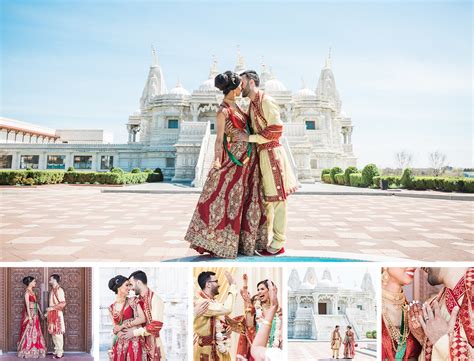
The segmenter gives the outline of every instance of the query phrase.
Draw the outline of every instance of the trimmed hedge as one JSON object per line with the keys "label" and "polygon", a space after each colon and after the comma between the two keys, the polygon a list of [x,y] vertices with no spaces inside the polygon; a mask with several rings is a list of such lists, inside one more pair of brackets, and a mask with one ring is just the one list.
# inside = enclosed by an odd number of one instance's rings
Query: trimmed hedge
{"label": "trimmed hedge", "polygon": [[345,177],[344,173],[339,173],[335,175],[336,184],[340,185],[344,185],[345,183]]}
{"label": "trimmed hedge", "polygon": [[[474,178],[437,177],[415,177],[409,168],[405,169],[402,176],[380,176],[377,167],[373,164],[369,164],[359,173],[356,167],[349,167],[344,171],[336,172],[341,169],[338,166],[331,169],[324,169],[322,173],[321,178],[324,183],[343,185],[348,185],[356,187],[371,187],[380,188],[380,180],[388,181],[388,188],[403,188],[411,190],[432,190],[446,192],[453,192],[474,193]],[[370,180],[370,183],[366,183]]]}
{"label": "trimmed hedge", "polygon": [[31,185],[40,184],[55,184],[62,183],[64,178],[65,173],[64,171],[50,170],[0,170],[0,185],[15,185],[20,184]]}
{"label": "trimmed hedge", "polygon": [[148,180],[149,173],[128,173],[118,171],[118,172],[67,172],[64,178],[64,182],[73,184],[82,183],[88,183],[92,184],[96,183],[103,184],[112,184],[116,185],[125,184],[135,184],[144,183]]}
{"label": "trimmed hedge", "polygon": [[374,176],[372,185],[376,188],[380,188],[380,182],[381,180],[385,180],[388,181],[388,185],[389,187],[393,186],[397,187],[397,188],[401,186],[401,177],[397,176]]}
{"label": "trimmed hedge", "polygon": [[345,185],[350,185],[350,174],[355,173],[359,172],[358,171],[357,167],[351,166],[347,168],[346,169],[344,172],[344,179]]}
{"label": "trimmed hedge", "polygon": [[373,183],[373,177],[378,176],[380,175],[377,166],[374,164],[367,164],[363,169],[361,173],[362,175],[362,181],[364,186],[367,187],[371,186]]}
{"label": "trimmed hedge", "polygon": [[453,192],[453,191],[469,193],[474,193],[474,179],[470,178],[457,178],[435,177],[414,177],[412,184],[408,189],[419,190],[433,190],[447,192]]}
{"label": "trimmed hedge", "polygon": [[349,175],[350,181],[350,186],[359,187],[364,187],[362,181],[362,174],[360,173],[352,173]]}
{"label": "trimmed hedge", "polygon": [[371,339],[376,339],[377,335],[377,334],[376,330],[372,330],[374,331],[367,331],[366,334],[366,338]]}
{"label": "trimmed hedge", "polygon": [[400,180],[400,183],[404,188],[408,188],[407,189],[411,187],[415,178],[411,169],[410,168],[406,168],[403,172],[402,176]]}
{"label": "trimmed hedge", "polygon": [[72,184],[81,183],[87,183],[92,184],[96,183],[103,184],[132,184],[145,183],[151,174],[142,172],[138,173],[110,172],[80,172],[70,171],[66,172],[62,171],[40,170],[0,170],[0,185],[34,185],[49,184],[68,183]]}
{"label": "trimmed hedge", "polygon": [[339,167],[335,166],[337,167],[333,167],[330,171],[330,175],[333,183],[336,184],[335,174],[343,173],[343,170]]}
{"label": "trimmed hedge", "polygon": [[326,174],[328,173],[324,174],[321,177],[324,183],[332,184],[332,180],[330,174]]}

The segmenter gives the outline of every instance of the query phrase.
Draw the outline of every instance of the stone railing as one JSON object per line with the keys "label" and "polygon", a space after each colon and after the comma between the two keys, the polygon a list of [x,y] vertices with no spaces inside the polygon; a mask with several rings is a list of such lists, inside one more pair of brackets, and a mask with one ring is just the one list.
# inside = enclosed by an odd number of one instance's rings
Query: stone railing
{"label": "stone railing", "polygon": [[199,156],[196,164],[195,171],[195,177],[192,183],[193,187],[202,187],[205,180],[204,167],[205,169],[205,160],[207,152],[209,146],[210,136],[210,123],[208,120],[204,136],[202,139]]}
{"label": "stone railing", "polygon": [[[317,326],[317,340],[329,341],[331,333],[336,325],[339,325],[341,330],[345,329],[345,328],[349,323],[346,316],[341,314],[332,314],[326,315],[314,314],[314,322]],[[340,336],[343,336],[342,332]]]}
{"label": "stone railing", "polygon": [[369,330],[363,329],[368,327],[370,331],[371,330],[375,330],[376,326],[375,321],[369,321],[367,315],[367,311],[362,311],[355,308],[346,308],[346,315],[351,326],[352,326],[357,338],[366,338],[365,332]]}

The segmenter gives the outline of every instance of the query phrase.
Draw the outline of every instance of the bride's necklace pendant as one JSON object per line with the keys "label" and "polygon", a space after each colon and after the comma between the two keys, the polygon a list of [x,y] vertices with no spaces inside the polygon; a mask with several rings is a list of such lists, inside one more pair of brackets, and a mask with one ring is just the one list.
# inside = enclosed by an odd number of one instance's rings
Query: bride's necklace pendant
{"label": "bride's necklace pendant", "polygon": [[244,166],[248,164],[250,160],[251,159],[247,156],[242,162],[242,163]]}

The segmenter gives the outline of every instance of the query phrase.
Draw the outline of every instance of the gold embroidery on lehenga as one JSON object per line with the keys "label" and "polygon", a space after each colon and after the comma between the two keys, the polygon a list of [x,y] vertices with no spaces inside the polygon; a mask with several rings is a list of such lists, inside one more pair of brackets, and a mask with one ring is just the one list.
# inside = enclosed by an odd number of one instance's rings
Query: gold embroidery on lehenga
{"label": "gold embroidery on lehenga", "polygon": [[[257,152],[255,148],[251,152],[249,161],[244,168],[233,163],[225,153],[221,168],[210,172],[207,179],[184,240],[191,243],[191,247],[201,251],[205,250],[211,252],[220,257],[235,258],[238,252],[248,255],[253,255],[256,248],[261,249],[266,247],[267,240],[263,200],[263,189],[261,183]],[[247,142],[230,142],[230,152],[238,159],[242,159],[247,152]],[[225,135],[230,136],[237,131],[230,120],[226,119]],[[248,115],[239,110],[234,114],[246,122]]]}

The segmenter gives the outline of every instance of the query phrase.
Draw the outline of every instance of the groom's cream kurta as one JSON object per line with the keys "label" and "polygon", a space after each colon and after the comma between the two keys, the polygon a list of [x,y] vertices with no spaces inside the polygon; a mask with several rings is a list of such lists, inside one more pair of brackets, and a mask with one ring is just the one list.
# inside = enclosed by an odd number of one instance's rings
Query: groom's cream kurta
{"label": "groom's cream kurta", "polygon": [[57,288],[52,288],[49,297],[49,307],[54,310],[48,312],[48,330],[51,335],[54,346],[54,354],[59,357],[63,356],[65,326],[64,317],[63,311],[66,305],[66,301],[65,294],[64,290],[60,287],[55,287]]}
{"label": "groom's cream kurta", "polygon": [[231,361],[231,357],[229,352],[225,353],[216,352],[219,360],[215,360],[212,355],[213,354],[211,345],[202,345],[203,343],[207,344],[211,342],[215,342],[215,335],[211,335],[211,330],[215,329],[212,323],[219,322],[219,318],[228,315],[232,312],[236,298],[237,292],[237,286],[233,283],[229,288],[227,296],[223,304],[209,298],[205,298],[201,293],[195,296],[194,305],[195,306],[207,300],[210,301],[208,309],[204,314],[194,318],[194,333],[195,337],[194,352],[194,361]]}
{"label": "groom's cream kurta", "polygon": [[150,289],[149,288],[147,294],[140,296],[140,299],[143,303],[143,308],[146,318],[146,325],[133,331],[134,336],[139,337],[139,336],[144,337],[148,361],[165,361],[165,353],[160,334],[161,329],[163,325],[164,313],[164,302],[157,294]]}
{"label": "groom's cream kurta", "polygon": [[284,148],[279,141],[282,135],[283,129],[283,123],[280,118],[280,110],[278,105],[273,98],[259,91],[255,99],[251,102],[249,111],[251,120],[251,124],[254,134],[249,136],[249,143],[257,143],[257,149],[259,153],[261,171],[264,191],[267,220],[269,235],[273,233],[272,241],[270,245],[273,249],[278,249],[282,248],[286,240],[286,197],[297,190],[297,182]]}

